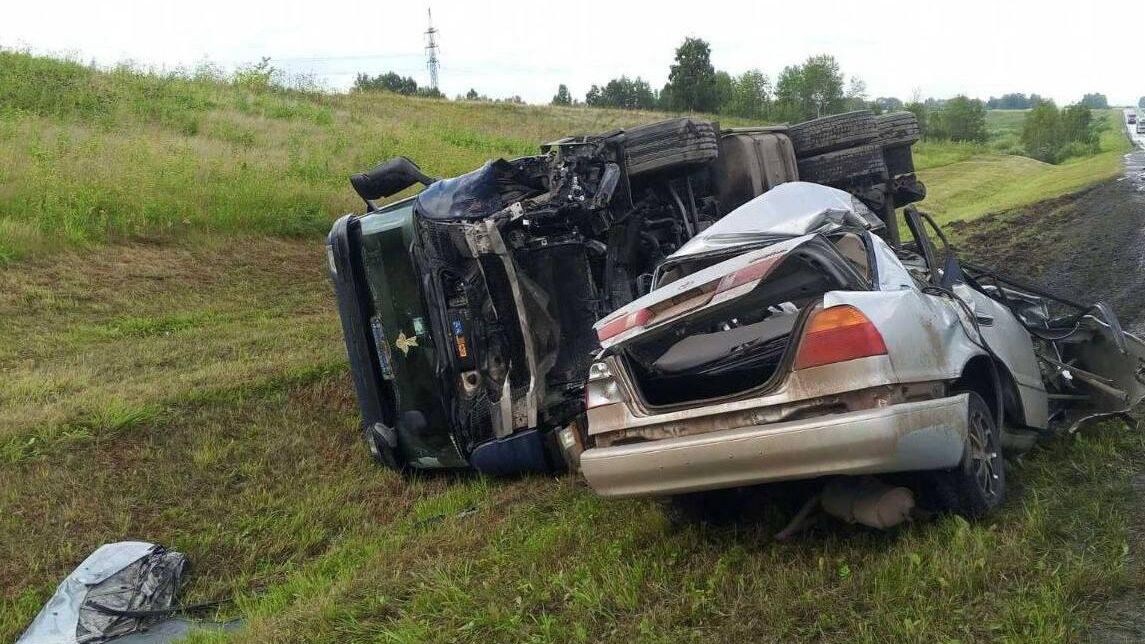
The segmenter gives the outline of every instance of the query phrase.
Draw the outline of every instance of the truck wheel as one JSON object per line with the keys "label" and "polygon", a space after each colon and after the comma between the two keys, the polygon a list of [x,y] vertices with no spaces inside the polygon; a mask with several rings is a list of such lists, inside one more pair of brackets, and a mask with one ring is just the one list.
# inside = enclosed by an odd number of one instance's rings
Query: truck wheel
{"label": "truck wheel", "polygon": [[911,112],[904,111],[886,114],[875,118],[878,134],[877,140],[885,147],[911,145],[919,140],[920,132],[917,117]]}
{"label": "truck wheel", "polygon": [[818,118],[790,127],[787,134],[791,140],[797,156],[803,158],[852,147],[876,140],[878,132],[874,116],[867,110],[851,112]]}
{"label": "truck wheel", "polygon": [[929,483],[941,509],[949,510],[968,518],[981,517],[996,508],[1003,499],[1005,487],[1004,461],[1001,449],[1001,433],[989,407],[978,393],[970,391],[969,396],[967,427],[967,440],[961,464],[950,470],[932,472]]}
{"label": "truck wheel", "polygon": [[831,185],[846,183],[867,178],[886,178],[887,172],[882,147],[876,143],[840,150],[798,160],[799,175],[802,180]]}
{"label": "truck wheel", "polygon": [[716,126],[712,122],[684,117],[666,120],[646,125],[633,127],[624,131],[624,151],[629,177],[674,168],[685,165],[701,165],[712,161],[718,157],[718,134]]}
{"label": "truck wheel", "polygon": [[894,176],[914,172],[913,155],[910,147],[920,139],[920,131],[917,118],[912,112],[903,111],[877,116],[876,123],[878,133],[877,142],[883,146],[885,161],[889,175]]}

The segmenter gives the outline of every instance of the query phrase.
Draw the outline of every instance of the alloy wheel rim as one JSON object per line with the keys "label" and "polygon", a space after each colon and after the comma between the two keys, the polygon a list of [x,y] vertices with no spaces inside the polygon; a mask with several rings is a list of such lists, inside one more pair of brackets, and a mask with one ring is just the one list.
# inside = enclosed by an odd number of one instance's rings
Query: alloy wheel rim
{"label": "alloy wheel rim", "polygon": [[1003,466],[994,433],[991,429],[990,421],[982,410],[974,410],[970,413],[968,438],[970,445],[971,463],[976,482],[980,489],[989,499],[997,496],[1001,472]]}

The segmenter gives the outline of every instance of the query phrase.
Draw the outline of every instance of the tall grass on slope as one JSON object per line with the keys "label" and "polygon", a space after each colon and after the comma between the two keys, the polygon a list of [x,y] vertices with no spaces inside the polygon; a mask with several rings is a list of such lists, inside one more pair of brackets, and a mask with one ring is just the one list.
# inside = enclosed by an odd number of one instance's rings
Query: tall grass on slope
{"label": "tall grass on slope", "polygon": [[1070,159],[1058,165],[1051,165],[1026,157],[993,153],[983,146],[958,143],[923,143],[918,146],[916,157],[919,176],[928,186],[928,196],[918,207],[935,214],[939,222],[970,219],[983,215],[1025,206],[1071,193],[1118,176],[1123,170],[1122,156],[1132,147],[1125,133],[1120,110],[1108,110],[1097,117],[1102,118],[1099,151],[1096,155]]}
{"label": "tall grass on slope", "polygon": [[351,174],[394,155],[409,155],[430,174],[448,176],[471,170],[489,158],[535,153],[538,142],[577,132],[592,132],[652,120],[660,116],[646,113],[442,101],[383,94],[333,95],[232,82],[213,73],[148,74],[127,68],[101,72],[76,63],[0,50],[0,263],[34,252],[141,236],[178,235],[189,229],[313,236],[325,230],[334,216],[359,206],[345,179]]}

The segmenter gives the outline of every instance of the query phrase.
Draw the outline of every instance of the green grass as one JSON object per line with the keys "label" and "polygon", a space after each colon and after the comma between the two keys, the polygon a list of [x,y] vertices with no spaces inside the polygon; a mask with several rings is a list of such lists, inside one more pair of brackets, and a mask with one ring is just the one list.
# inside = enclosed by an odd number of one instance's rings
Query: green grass
{"label": "green grass", "polygon": [[[345,181],[349,175],[394,155],[410,155],[429,173],[447,177],[470,170],[490,158],[536,152],[538,143],[571,133],[593,132],[663,118],[664,114],[429,100],[386,94],[332,95],[229,82],[209,68],[192,73],[157,75],[126,69],[99,71],[75,63],[0,51],[0,263],[70,248],[141,238],[174,238],[198,232],[253,233],[312,238],[326,230],[333,216],[360,207]],[[1125,148],[1123,138],[1105,136],[1102,154],[1051,168],[1000,152],[1015,152],[1024,112],[991,111],[987,115],[991,138],[988,144],[920,143],[916,149],[916,163],[932,192],[926,206],[945,218],[966,218],[1059,195],[1109,177],[1118,165],[1114,152]],[[738,119],[724,119],[726,125],[743,125]]]}
{"label": "green grass", "polygon": [[[982,215],[1020,207],[1080,190],[1117,176],[1123,171],[1122,156],[1131,146],[1125,134],[1119,109],[1099,113],[1104,120],[1100,141],[1100,152],[1093,156],[1070,159],[1058,165],[1046,164],[1027,157],[991,152],[989,145],[921,142],[917,147],[917,173],[928,187],[928,197],[918,206],[935,215],[939,222],[972,219]],[[1020,127],[1018,116],[1025,113],[1007,114],[1004,118],[992,117],[998,111],[991,111],[988,123],[994,133]]]}
{"label": "green grass", "polygon": [[[232,635],[195,636],[192,641],[309,642],[386,641],[1057,641],[1078,639],[1109,597],[1145,584],[1128,560],[1128,517],[1136,506],[1130,482],[1145,454],[1143,436],[1111,422],[1047,445],[1010,469],[1011,495],[1001,513],[973,524],[949,516],[884,534],[833,523],[787,544],[771,539],[785,517],[766,502],[739,526],[672,529],[651,501],[602,501],[570,476],[503,480],[441,476],[403,479],[372,464],[357,437],[357,413],[319,240],[333,215],[355,207],[344,176],[393,154],[409,154],[433,174],[461,173],[493,155],[529,153],[543,139],[655,118],[649,114],[428,101],[392,96],[324,96],[229,85],[214,78],[161,78],[128,72],[97,73],[78,65],[0,53],[0,251],[8,263],[0,266],[0,641],[14,640],[67,573],[102,542],[149,539],[186,551],[193,562],[187,601],[234,596],[218,617],[244,617],[247,626]],[[1057,168],[958,146],[920,145],[920,167],[943,217],[980,215],[1017,188],[1030,200],[1098,175],[1119,152],[1108,134],[1104,154]]]}
{"label": "green grass", "polygon": [[570,133],[602,131],[655,118],[647,113],[428,100],[387,94],[331,95],[231,84],[212,74],[152,75],[124,69],[104,73],[73,63],[0,51],[0,262],[63,248],[148,236],[179,236],[189,231],[250,232],[312,237],[328,228],[332,216],[359,207],[346,177],[394,155],[410,155],[429,173],[447,177],[473,169],[490,157],[536,153],[538,144]]}
{"label": "green grass", "polygon": [[106,541],[139,538],[166,543],[189,554],[194,565],[186,600],[236,597],[218,617],[242,616],[248,624],[234,635],[196,636],[192,641],[309,642],[384,641],[871,641],[1061,641],[1078,637],[1105,599],[1141,582],[1127,566],[1127,518],[1134,502],[1130,481],[1145,453],[1143,436],[1111,422],[1050,444],[1010,470],[1011,499],[996,517],[971,524],[950,516],[885,534],[833,523],[787,544],[772,540],[784,517],[765,504],[740,526],[672,529],[651,501],[603,501],[569,476],[502,480],[442,476],[406,479],[372,465],[357,438],[357,414],[318,249],[311,242],[209,237],[162,245],[118,244],[82,254],[69,252],[3,269],[5,346],[22,347],[0,359],[0,369],[18,374],[24,398],[5,398],[0,423],[11,446],[0,463],[0,641],[14,638],[68,572],[90,551]]}

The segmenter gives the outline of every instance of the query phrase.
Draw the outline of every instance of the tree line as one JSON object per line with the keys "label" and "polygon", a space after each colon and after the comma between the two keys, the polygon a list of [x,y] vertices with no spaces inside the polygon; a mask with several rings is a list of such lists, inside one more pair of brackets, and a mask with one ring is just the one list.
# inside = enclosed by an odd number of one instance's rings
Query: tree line
{"label": "tree line", "polygon": [[[990,97],[986,102],[987,109],[1030,109],[1047,100],[1036,93],[1027,94],[1021,93],[1009,93],[999,97]],[[1099,93],[1084,94],[1079,104],[1091,109],[1109,109],[1109,104],[1106,95]]]}
{"label": "tree line", "polygon": [[829,55],[812,56],[802,63],[785,67],[774,83],[764,72],[754,68],[737,75],[713,68],[710,44],[701,38],[687,38],[676,50],[674,61],[670,68],[668,82],[658,90],[641,77],[620,76],[602,84],[593,84],[585,95],[583,103],[573,98],[566,85],[560,84],[551,105],[586,105],[592,107],[726,114],[745,118],[774,121],[799,121],[853,109],[902,109],[902,102],[892,98],[880,98],[868,102],[865,84],[857,77],[846,79],[837,60]]}
{"label": "tree line", "polygon": [[[1109,108],[1105,94],[1087,94],[1077,103],[1060,111],[1053,102],[1036,94],[1010,93],[984,101],[961,95],[946,99],[914,97],[909,103],[893,97],[869,98],[862,78],[845,76],[837,59],[827,54],[812,56],[798,64],[785,66],[774,82],[756,67],[735,76],[712,65],[710,43],[700,38],[687,37],[676,49],[666,84],[655,90],[646,79],[624,75],[590,87],[582,101],[575,99],[566,84],[560,84],[550,103],[561,106],[581,105],[616,109],[711,113],[767,122],[800,122],[827,115],[866,108],[876,113],[905,110],[915,113],[924,139],[979,143],[987,142],[986,109],[1031,109],[1023,128],[1022,143],[1032,157],[1053,163],[1097,145],[1097,133],[1088,110]],[[445,98],[435,89],[418,86],[414,79],[391,72],[373,77],[358,73],[353,91],[383,90],[401,94]],[[494,100],[472,89],[457,100],[523,103],[520,96]],[[1145,108],[1145,96],[1140,103]]]}
{"label": "tree line", "polygon": [[1049,163],[1059,163],[1067,158],[1096,153],[1099,148],[1099,136],[1097,124],[1093,119],[1091,109],[1084,101],[1059,109],[1052,100],[1043,100],[1031,108],[1025,118],[1021,140],[1028,156]]}
{"label": "tree line", "polygon": [[419,87],[415,79],[411,77],[404,77],[392,71],[373,77],[363,73],[358,73],[353,84],[352,91],[387,91],[409,96],[421,96],[431,98],[444,98],[443,94],[436,88],[430,87]]}

